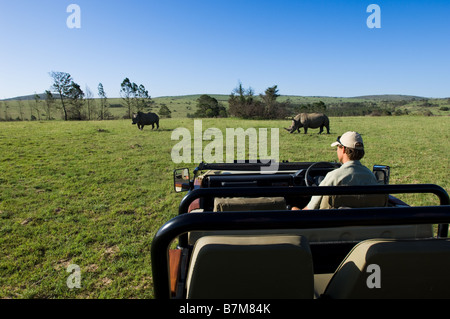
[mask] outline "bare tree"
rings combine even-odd
[[[105,115],[107,114],[107,97],[103,87],[102,83],[99,83],[98,88],[98,94],[100,98],[100,119],[103,120],[105,119]]]
[[[1,115],[2,108],[5,102],[0,100],[0,113]],[[0,121],[2,119],[0,115]]]
[[[95,106],[94,102],[93,101],[93,96],[94,96],[92,92],[86,84],[86,86],[85,98],[87,109],[87,119],[90,120],[91,120],[91,116],[94,111],[93,109]]]
[[[34,108],[36,111],[38,117],[37,117],[40,122],[41,119],[39,107],[40,103],[40,99],[41,99],[40,95],[39,95],[35,93],[34,97],[35,105],[34,103]]]
[[[8,121],[10,118],[8,114],[9,105],[7,101],[3,101],[4,107],[5,107],[4,111],[4,115],[5,117],[4,116],[5,121]]]
[[[23,104],[21,99],[19,99],[18,98],[17,103],[19,110],[19,116],[20,120],[22,120],[23,122],[24,119]]]
[[[45,109],[47,116],[47,120],[51,120],[51,114],[53,106],[53,105],[55,102],[55,100],[52,94],[49,90],[46,90],[45,93]]]

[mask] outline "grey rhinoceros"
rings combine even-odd
[[[327,131],[327,134],[330,134],[329,129],[329,119],[325,114],[321,113],[300,113],[295,116],[292,120],[292,124],[289,128],[285,128],[289,133],[293,133],[296,129],[300,134],[300,128],[303,127],[304,129],[304,133],[307,134],[308,127],[314,129],[316,128],[320,128],[319,134],[323,133],[323,127],[326,127]]]
[[[137,124],[138,129],[143,130],[144,126],[147,125],[152,125],[152,129],[154,129],[154,127],[155,123],[158,129],[159,127],[159,116],[156,114],[151,112],[147,113],[139,112],[136,113],[138,114],[133,114],[132,120],[132,124]]]

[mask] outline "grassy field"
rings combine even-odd
[[[178,141],[171,141],[172,130],[182,126],[193,132],[193,119],[161,119],[159,131],[152,131],[147,127],[141,132],[129,120],[76,122],[51,121],[47,122],[0,122],[0,298],[153,298],[150,247],[154,234],[163,223],[177,214],[178,203],[184,195],[173,193],[172,170],[177,167],[195,168],[195,164],[173,164],[170,154],[172,148]],[[391,184],[435,183],[450,191],[449,171],[450,165],[450,117],[403,116],[399,117],[359,117],[331,118],[331,135],[318,135],[316,130],[310,130],[309,135],[289,134],[281,128],[290,125],[289,121],[256,121],[232,119],[203,119],[203,130],[209,127],[218,127],[224,134],[227,127],[279,128],[280,160],[299,161],[334,161],[337,153],[329,145],[346,130],[356,130],[362,134],[366,145],[366,157],[361,162],[371,168],[375,163],[391,166]],[[81,288],[69,289],[66,284],[69,274],[66,270],[71,263],[81,267]],[[403,199],[414,205],[433,205],[438,203],[436,197],[429,195],[403,195]],[[203,147],[210,143],[204,140]]]

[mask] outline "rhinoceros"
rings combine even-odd
[[[147,113],[139,112],[136,113],[138,114],[133,114],[132,120],[132,124],[137,124],[138,129],[143,130],[144,126],[147,125],[152,125],[152,129],[154,129],[154,124],[156,124],[158,129],[159,127],[159,116],[156,114],[151,112]]]
[[[303,127],[304,129],[304,133],[307,134],[308,127],[314,129],[316,128],[320,128],[319,134],[323,133],[323,127],[326,127],[327,131],[327,134],[330,134],[329,129],[329,119],[325,114],[321,113],[300,113],[295,116],[292,120],[292,124],[289,128],[285,128],[289,133],[293,133],[296,129],[300,134],[300,128]]]

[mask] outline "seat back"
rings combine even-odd
[[[186,285],[187,289],[187,298],[206,298],[210,299],[223,298],[256,298],[260,299],[273,298],[313,298],[314,291],[312,258],[308,243],[303,237],[292,235],[260,235],[256,236],[205,236],[199,239],[194,246],[188,272]]]
[[[339,195],[323,196],[320,205],[320,209],[329,209],[346,207],[349,208],[379,207],[383,207],[387,206],[389,196],[386,194],[362,194],[360,195]]]
[[[450,239],[410,240],[379,240],[373,239],[364,241],[355,246],[338,268],[324,292],[324,296],[334,298],[409,298],[450,298]]]
[[[286,202],[284,197],[257,197],[253,198],[237,197],[216,197],[214,200],[214,211],[218,212],[225,211],[238,211],[261,210],[286,210]]]

